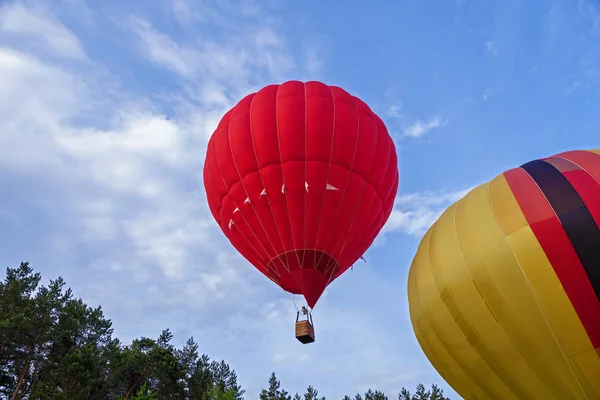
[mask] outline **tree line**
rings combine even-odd
[[[17,268],[6,268],[6,276],[0,284],[0,400],[169,400],[173,399],[196,400],[244,400],[245,391],[238,382],[237,373],[224,361],[216,361],[199,352],[199,344],[191,337],[180,349],[171,344],[174,335],[166,328],[156,339],[142,337],[126,344],[113,336],[112,322],[104,316],[101,307],[93,308],[85,304],[82,299],[74,297],[71,288],[66,288],[63,278],[52,279],[47,286],[40,285],[41,274],[33,271],[28,263],[21,263]],[[273,371],[266,387],[259,395],[260,400],[325,400],[313,386],[309,386],[303,395],[287,393]],[[421,383],[413,394],[403,388],[397,400],[449,400],[436,385],[427,390]],[[342,400],[389,400],[385,394],[375,389],[353,397],[345,396]]]

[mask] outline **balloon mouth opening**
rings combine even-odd
[[[336,259],[324,251],[313,249],[298,249],[282,253],[270,260],[267,264],[267,270],[274,281],[285,290],[294,294],[300,294],[304,296],[309,307],[313,308],[332,279],[339,270],[339,265]]]

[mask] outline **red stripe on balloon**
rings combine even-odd
[[[577,192],[581,198],[594,220],[597,226],[600,226],[600,183],[589,173],[574,162],[564,158],[554,156],[543,160],[552,165],[561,172]],[[598,167],[600,171],[600,155],[598,158]]]
[[[544,195],[533,179],[522,168],[516,168],[505,172],[504,175],[526,219],[552,266],[582,323],[594,347],[600,347],[600,305],[583,266],[559,219]]]

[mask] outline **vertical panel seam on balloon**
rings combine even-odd
[[[439,326],[436,328],[432,326],[435,320],[434,318],[431,318],[430,313],[426,311],[421,298],[418,284],[413,280],[416,280],[413,275],[411,280],[411,274],[418,273],[415,269],[411,268],[409,270],[407,293],[410,291],[411,281],[413,281],[412,286],[413,295],[416,299],[422,315],[421,318],[421,325],[429,325],[431,328],[430,332],[432,332],[438,339],[441,345],[446,351],[452,360],[457,361],[448,350],[444,343],[439,336]],[[417,334],[417,340],[421,346],[423,351],[436,371],[437,371],[444,380],[445,378],[438,369],[437,369],[433,360],[429,358],[427,354],[429,350],[427,343],[420,343]],[[428,268],[431,269],[431,261],[427,253],[428,263]],[[430,244],[432,234],[426,235],[428,241]],[[411,318],[411,323],[413,322],[410,307],[409,308],[409,315]],[[426,351],[423,347],[427,347],[427,351]],[[457,364],[460,369],[460,365],[457,362]],[[422,249],[420,247],[417,252]],[[439,362],[440,364],[444,364],[443,362]],[[452,373],[451,368],[449,373]],[[421,268],[422,271],[425,268]],[[422,331],[424,329],[418,329]],[[428,250],[429,246],[427,246]],[[414,323],[413,328],[414,330]]]
[[[586,173],[600,186],[600,181],[596,178],[594,174],[593,174],[578,163],[573,160],[560,156],[554,156],[551,158],[559,158],[571,163],[577,166],[578,168]],[[592,216],[594,220],[596,219]],[[597,224],[598,226],[598,221]],[[600,224],[599,227],[600,229]]]
[[[280,260],[285,269],[290,273],[288,257],[282,237],[273,211],[271,207],[271,201],[269,197],[269,193],[266,193],[267,203],[268,201],[268,207],[272,217],[275,228],[283,249],[286,259],[286,263],[276,252],[275,258]],[[252,125],[252,107],[256,98],[256,94],[252,99],[250,103],[249,110],[249,125],[250,135],[253,151],[255,158],[257,169],[263,188],[266,189],[265,183],[262,174],[256,150],[255,141],[254,141]]]
[[[521,167],[517,168],[522,171],[537,189],[546,202],[556,220],[560,225],[567,240],[568,245],[572,250],[576,260],[580,265],[585,275],[585,271],[570,241],[563,228],[559,218],[546,196],[537,183],[529,174],[526,170]],[[563,275],[562,279],[559,273],[558,274],[557,266],[550,262],[553,269],[556,274],[559,281],[563,287],[575,311],[580,319],[582,311],[580,306],[573,305],[573,289],[568,290],[564,286],[563,280],[565,279]],[[588,329],[584,321],[581,321],[588,336],[593,343],[593,341],[589,334]],[[543,250],[547,257],[547,246],[540,242]],[[533,232],[539,242],[540,239],[535,231]],[[514,192],[514,190],[511,186],[511,189],[515,195],[515,198],[519,199]]]
[[[307,207],[307,184],[308,186],[307,177],[307,157],[308,143],[307,130],[308,112],[307,107],[308,103],[307,98],[307,93],[306,82],[303,82],[304,94],[303,98],[304,104],[304,186],[305,190],[303,191],[304,197],[304,214],[303,221],[304,225],[303,229],[303,233],[302,258],[302,262],[300,267],[303,271],[304,268],[304,261],[306,253],[306,245]]]
[[[583,262],[580,258],[580,256],[563,226],[560,216],[556,212],[552,204],[544,192],[540,187],[537,182],[529,173],[526,169],[520,167],[528,176],[542,194],[546,200],[549,206],[557,220],[561,223],[561,226],[566,235],[570,245],[573,249],[581,265],[583,270],[591,285],[591,278],[590,278]],[[573,187],[566,177],[564,178],[573,189],[579,198],[587,211],[587,207],[581,198],[581,197]],[[561,172],[557,170],[563,177],[565,176]],[[557,169],[550,164],[552,168]]]
[[[243,213],[241,213],[242,217],[246,223],[250,230],[250,231],[254,236],[256,240],[260,245],[266,257],[260,256],[263,257],[263,267],[267,273],[268,277],[276,283],[278,283],[274,277],[269,277],[271,273],[267,267],[267,263],[269,258],[268,252],[266,249],[258,239],[258,237],[254,231],[250,226]],[[218,173],[222,180],[225,187],[229,193],[230,189],[219,167],[216,154],[214,154],[215,160],[215,165]],[[248,242],[252,248],[260,254],[256,248],[241,230],[239,231],[242,235]],[[239,206],[236,202],[234,197],[229,194],[236,208],[239,208]],[[216,146],[213,146],[213,152],[216,152]],[[227,123],[229,124],[229,120]]]
[[[368,239],[364,241],[363,247],[366,244],[371,245],[376,238],[386,221],[385,216],[385,211],[384,207],[386,198],[385,199],[381,196],[380,191],[381,186],[375,188],[375,186],[371,185],[375,190],[377,199],[381,202],[381,209],[380,213],[381,219],[378,226],[371,230],[367,230],[367,232],[371,231],[370,236],[367,236]],[[385,139],[390,145],[390,150],[388,154],[387,167],[386,171],[384,173],[384,180],[390,169],[396,170],[394,174],[399,176],[397,163],[391,165],[390,161],[395,154],[397,160],[395,145],[384,124],[383,126]],[[396,196],[397,192],[397,187],[395,192],[390,191],[390,195]],[[376,226],[372,223],[366,227]],[[375,217],[373,221],[378,220]],[[377,124],[377,125],[379,129],[379,124]],[[378,128],[377,132],[379,132]],[[366,250],[368,250],[368,246]],[[363,252],[360,256],[362,256]]]
[[[327,186],[329,185],[329,176],[332,163],[334,143],[335,143],[335,136],[336,114],[336,100],[333,91],[330,86],[327,86],[330,92],[332,97],[333,107],[333,116],[332,133],[330,150],[330,154],[326,177],[326,184],[322,201],[320,215],[317,225],[317,229],[315,237],[314,266],[315,271],[317,267],[317,253],[316,249],[320,231],[323,213],[324,207],[326,201],[326,197],[328,192]],[[319,263],[322,258],[322,253],[319,257]]]
[[[255,232],[251,228],[250,230],[256,240],[261,246],[264,253],[264,257],[261,253],[252,243],[248,237],[240,230],[241,235],[243,236],[251,247],[259,256],[259,261],[262,257],[263,266],[268,273],[268,269],[266,267],[269,257],[268,253],[266,249],[259,240]],[[240,208],[236,202],[235,199],[229,192],[231,188],[228,186],[226,181],[219,167],[216,154],[214,154],[215,161],[215,165],[216,169],[219,174],[224,185],[228,192],[228,194],[236,208]],[[241,213],[242,217],[248,226],[249,225],[243,213]],[[216,148],[217,147],[213,146],[213,152],[216,152]]]
[[[480,290],[477,284],[475,283],[476,288],[478,292],[484,301],[484,303],[500,329],[504,334],[508,342],[517,354],[521,356],[522,359],[534,376],[536,376],[541,383],[543,384],[544,381],[540,375],[536,370],[530,363],[528,358],[520,351],[515,343],[512,339],[508,332],[502,324],[497,319],[484,296],[482,295]],[[486,262],[485,267],[489,272],[495,284],[498,285],[498,282],[491,271]],[[486,193],[488,194],[487,199],[491,207],[491,200],[489,196],[489,180],[486,184]],[[494,213],[493,208],[490,207],[490,211],[494,214],[494,219],[497,224],[497,219]],[[501,296],[503,303],[508,304],[503,296]],[[514,254],[511,250],[511,255],[514,260]],[[509,250],[510,250],[510,246],[506,243]],[[505,237],[503,237],[504,242],[506,242]]]
[[[394,165],[390,165],[390,160],[394,151],[394,145],[386,129],[380,130],[377,121],[377,119],[371,111],[369,116],[375,121],[376,125],[377,144],[375,147],[375,153],[373,154],[373,158],[377,158],[377,149],[379,145],[380,136],[383,136],[383,140],[388,142],[390,150],[387,155],[386,169],[383,175],[385,179],[390,169],[398,168]],[[373,216],[372,221],[363,226],[365,232],[369,233],[365,240],[362,241],[362,248],[366,245],[371,245],[375,239],[381,228],[381,224],[378,228],[370,229],[365,229],[376,226],[373,221],[377,221],[378,217]],[[380,202],[381,208],[379,215],[383,221],[384,211],[383,207],[386,200],[381,197],[380,191],[380,187],[375,187],[370,181],[373,170],[371,167],[367,179],[367,187],[370,187],[374,190],[376,199]],[[343,250],[350,243],[355,244],[349,240],[359,240],[353,235],[344,245]],[[365,220],[366,214],[362,214],[359,218],[361,218],[359,224],[362,224]],[[360,258],[368,249],[368,246],[359,255]]]
[[[360,134],[360,112],[354,98],[350,94],[349,96],[355,105],[357,120],[357,130],[353,156],[351,163],[349,172],[338,205],[335,215],[329,230],[325,244],[325,248],[329,250],[329,242],[331,239],[332,233],[341,209],[353,171],[354,163],[355,162],[358,145]],[[327,286],[331,281],[335,271],[335,265],[330,266],[331,260],[332,258],[338,265],[338,270],[340,269],[339,260],[335,260],[332,253],[331,258],[325,268],[325,276],[329,272]],[[321,260],[317,261],[320,263]],[[328,270],[331,268],[331,271]]]
[[[439,219],[431,226],[428,238],[427,252],[426,254],[428,262],[428,265],[437,294],[440,298],[440,300],[446,309],[449,315],[455,320],[455,318],[450,311],[447,305],[444,301],[441,295],[441,290],[438,284],[435,279],[435,274],[432,267],[433,263],[431,255],[431,251],[432,247],[431,244],[433,240],[434,233],[438,226]],[[456,354],[455,354],[449,350],[450,346],[446,346],[440,336],[439,327],[434,332],[442,345],[446,350],[448,354],[454,361],[463,371],[465,376],[470,377],[466,369],[459,360]],[[478,382],[472,378],[470,378],[472,383],[481,388]],[[460,328],[459,327],[459,330],[468,344],[468,340]],[[486,390],[482,389],[483,392],[487,394]]]
[[[203,180],[205,187],[206,199],[209,205],[209,209],[211,206],[211,202],[209,198],[209,192],[212,193],[214,192],[214,188],[210,173],[212,169],[209,160],[210,151],[211,143],[213,139],[214,131],[209,139],[207,145],[204,164],[203,165]],[[222,210],[223,200],[227,194],[227,192],[223,195],[218,195],[217,198],[219,199],[218,204],[217,211],[212,214],[220,227],[221,227],[222,221],[220,214],[221,208]],[[206,184],[208,178],[208,187]]]
[[[378,213],[382,220],[376,225],[372,223],[366,227],[376,227],[374,228],[364,230],[367,232],[371,232],[364,244],[368,244],[367,249],[374,242],[390,215],[393,209],[394,202],[393,200],[387,217],[384,206],[388,198],[382,198],[375,186],[371,185],[376,191],[377,197],[381,204],[381,211]],[[388,169],[396,169],[394,182],[393,186],[398,182],[399,174],[397,171],[397,164],[391,164],[389,162],[395,152],[395,146],[390,136],[386,136],[391,143],[390,148],[391,150],[388,155]],[[396,187],[395,191],[390,191],[389,196],[396,198],[398,188]],[[377,220],[377,218],[373,218],[373,222]],[[387,171],[383,175],[387,176]],[[360,256],[362,256],[363,252]]]
[[[476,355],[488,368],[492,372],[496,372],[486,360],[469,341],[467,335],[457,322],[458,318],[453,314],[451,308],[446,301],[442,298],[438,283],[435,279],[435,275],[432,269],[432,274],[434,278],[434,282],[440,293],[440,298],[446,309],[456,323],[457,327],[464,339],[473,349]],[[452,238],[456,249],[461,259],[462,265],[474,284],[473,278],[465,263],[459,244],[456,227],[456,213],[459,205],[462,200],[461,198],[452,209]],[[476,379],[472,378],[473,382],[483,390],[491,399],[495,397],[490,393],[488,391],[484,385]],[[513,392],[509,385],[505,382],[501,378],[497,377],[501,384],[505,386],[509,392]],[[452,297],[458,309],[458,302],[452,291],[449,291],[449,296]],[[438,226],[437,220],[432,227],[431,238]],[[430,265],[433,265],[430,254],[431,248],[430,245],[428,255],[430,261]],[[457,357],[453,356],[457,364],[461,365]],[[464,311],[459,309],[460,314],[464,317]],[[444,283],[449,286],[445,277],[444,278]],[[470,324],[465,317],[465,322],[470,325]]]
[[[456,227],[456,216],[458,212],[458,208],[464,199],[463,197],[457,204],[454,210],[453,216],[454,220],[453,227],[454,225],[454,234],[458,251],[464,268],[471,280],[475,288],[477,287],[476,283],[465,261],[463,253],[461,249]],[[507,382],[505,380],[503,376],[499,374],[497,370],[493,368],[483,355],[479,354],[484,363],[487,364],[491,371],[495,372],[500,381],[507,387],[509,391],[513,393],[518,399],[519,397],[515,392],[515,388]],[[486,346],[482,342],[482,348],[486,353],[490,353],[489,352]],[[484,303],[485,301],[478,288],[477,291],[481,298]],[[506,369],[501,365],[498,365],[502,370]],[[487,309],[491,314],[491,310]],[[509,343],[512,345],[509,339]]]
[[[281,149],[281,144],[279,124],[279,91],[282,85],[278,85],[275,97],[275,103],[276,129],[278,145],[279,156],[281,167],[282,179],[284,191],[283,195],[286,206],[288,222],[293,248],[295,250],[297,250],[297,248],[293,231],[288,199],[287,196],[287,188],[285,178],[285,174],[283,170],[283,159]],[[302,265],[298,253],[298,251],[293,251],[298,261],[298,265],[301,266]]]
[[[573,251],[589,284],[595,296],[596,302],[600,301],[594,287],[593,287],[591,279],[585,265],[573,243],[564,226],[560,217],[556,212],[552,204],[537,182],[522,165],[519,169],[522,169],[536,186],[540,192],[544,197],[557,221],[561,224],[561,227],[567,238],[567,240]],[[580,196],[568,180],[563,174],[550,164],[542,160],[539,160],[549,165],[559,173],[573,189],[576,195],[578,196],[586,210],[589,212]],[[595,346],[596,341],[600,339],[597,337],[592,337],[591,333],[588,330],[589,326],[584,325],[590,339]]]
[[[565,157],[559,156],[554,156],[551,158],[560,158],[571,163],[572,163],[585,172],[600,185],[600,181],[597,180],[599,179],[596,179],[595,175],[590,172],[586,169],[579,163],[571,159]]]
[[[265,259],[258,250],[253,245],[247,237],[242,232],[242,236],[246,241],[250,247],[249,248],[254,252],[253,256],[259,263],[265,264]],[[226,193],[227,194],[220,199],[219,213],[217,221],[221,230],[225,233],[221,225],[223,221],[220,216],[220,213],[222,209],[222,203],[224,198],[230,194]],[[226,189],[227,189],[226,183],[218,167],[218,163],[216,161],[212,164],[217,171]],[[210,186],[214,185],[213,180],[210,174],[206,174],[206,179],[208,179],[208,185]],[[208,159],[209,153],[211,146],[209,145],[207,148],[207,161]],[[232,202],[237,206],[234,199],[232,197]],[[269,275],[269,279],[273,280]],[[214,150],[214,145],[212,147]],[[207,182],[205,182],[206,187]],[[212,141],[212,137],[210,140]],[[213,190],[212,188],[209,190]],[[206,169],[206,163],[205,166]]]
[[[489,202],[497,224],[507,246],[511,251],[511,253],[523,277],[529,288],[530,292],[535,300],[539,310],[543,317],[559,350],[579,388],[586,399],[588,398],[570,363],[560,344],[560,342],[550,322],[547,314],[541,303],[540,299],[535,292],[531,283],[524,271],[519,261],[516,257],[509,243],[495,211],[495,210],[490,191],[490,184],[488,181],[487,187],[487,191]]]
[[[227,122],[227,139],[234,166],[239,179],[239,182],[247,197],[249,198],[250,196],[244,184],[241,176],[238,169],[233,152],[231,145],[230,134],[230,117]],[[277,253],[271,242],[260,220],[251,200],[250,205],[257,219],[264,231],[266,236],[270,243],[273,248],[274,253]],[[250,225],[241,212],[242,217],[243,217],[250,230],[254,235],[257,238],[257,242],[261,244],[267,255],[267,258],[270,258],[266,249],[262,243],[258,238],[257,234],[252,228],[251,223]],[[238,204],[233,200],[233,196],[231,196],[234,205],[239,208]],[[265,267],[268,265],[266,263]]]
[[[441,294],[441,290],[435,279],[435,275],[432,267],[433,263],[431,255],[431,244],[433,240],[434,233],[438,226],[439,219],[431,226],[429,235],[427,235],[427,249],[426,256],[428,261],[427,265],[431,274],[433,283],[442,303],[451,317],[455,320],[455,318],[445,302],[443,300]],[[471,382],[491,398],[493,398],[487,390],[474,379],[469,376],[470,375],[464,365],[464,362],[460,361],[456,354],[449,350],[452,346],[446,345],[440,336],[440,331],[442,330],[436,323],[437,329],[433,331],[441,344],[449,355],[463,372],[465,376],[470,378]],[[466,342],[469,343],[463,331],[458,327]],[[433,318],[427,318],[430,325],[434,325]],[[421,303],[421,307],[425,310],[425,307]],[[481,356],[477,352],[476,354],[481,358]],[[415,285],[415,289],[419,286]],[[420,295],[419,298],[421,300]]]
[[[356,206],[350,218],[349,224],[347,224],[344,230],[344,234],[346,232],[346,228],[348,228],[348,235],[341,235],[345,237],[340,250],[340,259],[342,259],[341,253],[342,254],[350,238],[350,234],[354,226],[354,222],[356,221],[356,216],[359,208],[362,203],[366,190],[369,185],[370,174],[372,173],[373,169],[371,168],[366,179],[360,196]],[[373,157],[376,157],[377,147],[379,144],[379,127],[370,112],[368,115],[375,122],[376,130],[376,140],[377,140]],[[337,247],[339,243],[339,239],[335,246]],[[378,195],[377,189],[376,191],[376,195]],[[359,133],[360,136],[360,130]]]
[[[253,252],[252,257],[254,258],[260,263],[264,264],[265,262],[262,255],[252,244],[246,236],[242,232],[242,236],[246,241],[250,247],[248,248]],[[206,174],[205,181],[205,185],[214,186],[213,179],[210,174]],[[226,234],[226,233],[221,225],[223,221],[220,216],[220,213],[222,209],[222,205],[219,208],[219,213],[217,221],[221,230]],[[232,202],[237,206],[234,200],[232,198]],[[226,188],[222,175],[221,178]],[[213,190],[212,186],[209,190]],[[217,166],[214,167],[218,170]],[[227,193],[223,198],[228,195]],[[224,236],[228,237],[227,235]],[[232,243],[233,245],[233,240]]]
[[[338,263],[341,263],[343,259],[342,254],[349,240],[352,229],[354,225],[356,215],[364,197],[366,190],[369,185],[369,181],[371,169],[366,179],[363,178],[365,181],[360,195],[356,205],[342,233],[333,247],[332,253],[339,246],[341,238],[344,237],[339,253],[340,255]],[[378,132],[379,128],[376,123],[376,137],[375,154],[379,141],[379,136]],[[340,264],[340,268],[336,274],[338,277],[341,272],[342,268],[347,268],[348,266]],[[361,131],[359,129],[358,136],[360,136]],[[373,119],[370,113],[368,117]],[[361,112],[359,109],[359,115]],[[359,140],[357,139],[357,145]]]
[[[231,144],[230,134],[231,120],[229,118],[227,126],[227,136],[229,147],[233,162],[235,168],[238,175],[239,180],[240,184],[246,195],[249,199],[250,196],[244,184],[237,165]],[[276,256],[277,252],[273,244],[267,232],[260,219],[252,201],[250,201],[249,204],[252,208],[257,220],[266,236],[269,243],[273,249],[273,252]],[[248,225],[251,231],[254,231],[251,226],[251,224]],[[266,267],[268,270],[268,263]]]
[[[259,239],[256,233],[252,228],[245,216],[241,213],[240,213],[246,225],[254,236],[256,240],[256,242],[260,245],[262,249],[266,256],[261,256],[263,264],[263,267],[268,274],[273,274],[280,278],[280,274],[276,271],[270,271],[268,267],[268,261],[270,258],[267,250]],[[243,237],[247,240],[249,244],[254,250],[258,252],[258,249],[252,243],[248,237],[244,233],[239,227],[238,230]],[[229,195],[233,203],[238,209],[239,207],[233,196]],[[225,184],[225,181],[223,177],[222,178]],[[277,284],[279,283],[275,281]]]
[[[379,189],[372,186],[375,189],[377,198],[381,204],[381,209],[378,214],[381,219],[381,221],[374,225],[374,221],[377,221],[378,218],[373,218],[370,224],[365,226],[371,229],[365,229],[365,232],[370,232],[369,236],[366,237],[369,238],[362,243],[366,244],[369,243],[369,247],[373,243],[386,221],[385,215],[385,211],[384,206],[386,203],[385,199],[379,194]],[[396,167],[389,164],[389,159],[388,158],[388,169]],[[397,192],[396,189],[396,193],[392,192],[390,194],[395,196]],[[389,147],[393,149],[393,144]],[[391,150],[389,156],[391,159]],[[384,175],[387,176],[387,171]]]

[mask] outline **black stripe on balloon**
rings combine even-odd
[[[542,160],[535,160],[520,166],[531,176],[545,196],[558,217],[571,243],[581,262],[598,299],[600,300],[600,229],[580,196],[564,175],[552,165]]]

